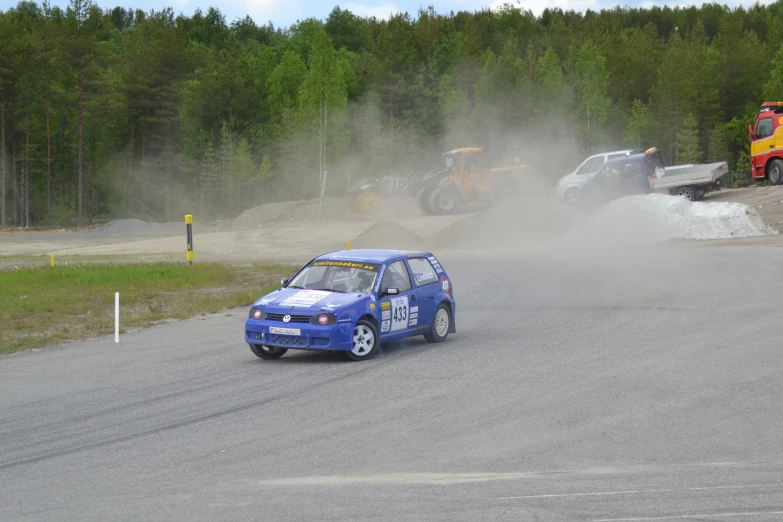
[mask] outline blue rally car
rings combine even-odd
[[[252,305],[245,325],[245,338],[254,354],[263,359],[278,359],[290,349],[342,351],[351,360],[367,360],[376,353],[381,342],[422,335],[430,342],[443,342],[450,333],[456,333],[455,315],[456,305],[449,276],[434,255],[428,252],[388,250],[348,250],[321,255],[311,261],[297,272],[290,281],[283,279],[281,288],[261,298]]]

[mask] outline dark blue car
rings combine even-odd
[[[579,188],[576,197],[576,201],[584,210],[593,210],[602,205],[623,197],[637,195],[644,195],[652,192],[652,180],[663,174],[664,170],[662,157],[660,151],[653,147],[641,153],[636,153],[608,161]]]
[[[423,335],[429,342],[443,342],[450,333],[456,333],[455,316],[456,307],[451,280],[440,262],[430,252],[387,250],[348,250],[321,255],[311,261],[297,272],[290,281],[283,279],[281,288],[263,297],[252,305],[245,325],[245,338],[254,354],[263,359],[277,359],[286,353],[288,349],[342,351],[351,360],[367,360],[376,353],[381,342]]]

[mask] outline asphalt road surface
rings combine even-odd
[[[73,520],[200,520],[328,521],[363,520],[492,521],[783,520],[783,299],[783,251],[779,248],[683,248],[670,251],[657,248],[567,256],[485,260],[467,257],[446,258],[458,300],[458,333],[439,346],[417,340],[388,347],[374,360],[354,364],[332,354],[290,352],[277,362],[257,359],[242,342],[244,310],[128,333],[117,346],[111,337],[0,358],[0,519],[4,521]]]

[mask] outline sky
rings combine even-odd
[[[670,0],[666,2],[646,0],[529,0],[221,0],[92,0],[105,9],[120,6],[138,8],[147,12],[152,9],[159,10],[169,5],[177,13],[190,15],[199,7],[205,12],[211,5],[219,8],[229,24],[235,19],[249,15],[258,25],[264,25],[271,21],[275,27],[287,27],[299,20],[312,17],[324,20],[336,5],[358,15],[387,18],[393,13],[406,11],[415,16],[419,9],[432,5],[437,12],[445,14],[462,10],[473,11],[485,8],[495,8],[507,3],[530,10],[538,16],[546,7],[559,7],[583,12],[587,9],[599,10],[603,8],[612,8],[618,5],[637,7],[702,5],[699,0]],[[755,4],[755,0],[723,0],[718,3],[732,7],[740,5],[749,6]],[[4,11],[16,5],[17,0],[0,0],[0,10]],[[68,0],[50,0],[50,4],[66,7]],[[774,0],[759,0],[760,4],[770,4]]]

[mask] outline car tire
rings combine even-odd
[[[445,341],[448,336],[449,328],[451,321],[451,315],[448,306],[442,303],[437,308],[432,322],[430,327],[430,331],[423,335],[428,342],[435,343],[439,343]]]
[[[353,337],[353,346],[351,350],[344,352],[347,358],[353,361],[367,360],[374,356],[378,349],[380,340],[377,329],[372,322],[364,319],[358,321],[354,328]]]
[[[566,190],[563,196],[563,201],[570,205],[575,205],[577,202],[577,198],[578,190],[575,186]]]
[[[426,215],[432,215],[433,213],[431,208],[429,205],[429,198],[431,194],[431,189],[427,188],[422,188],[416,193],[416,198],[418,206],[422,213]]]
[[[457,212],[460,204],[460,195],[458,191],[452,187],[441,186],[435,189],[431,194],[429,198],[429,205],[434,215],[439,215],[452,214]]]
[[[783,182],[783,160],[777,159],[773,159],[770,164],[768,172],[768,178],[772,185],[781,185]]]
[[[272,360],[277,359],[283,356],[288,350],[283,348],[270,347],[262,345],[249,344],[251,351],[258,357],[262,359],[268,360]]]
[[[696,201],[696,194],[692,187],[681,187],[675,190],[675,195],[678,196],[683,197],[688,200],[692,201]]]

